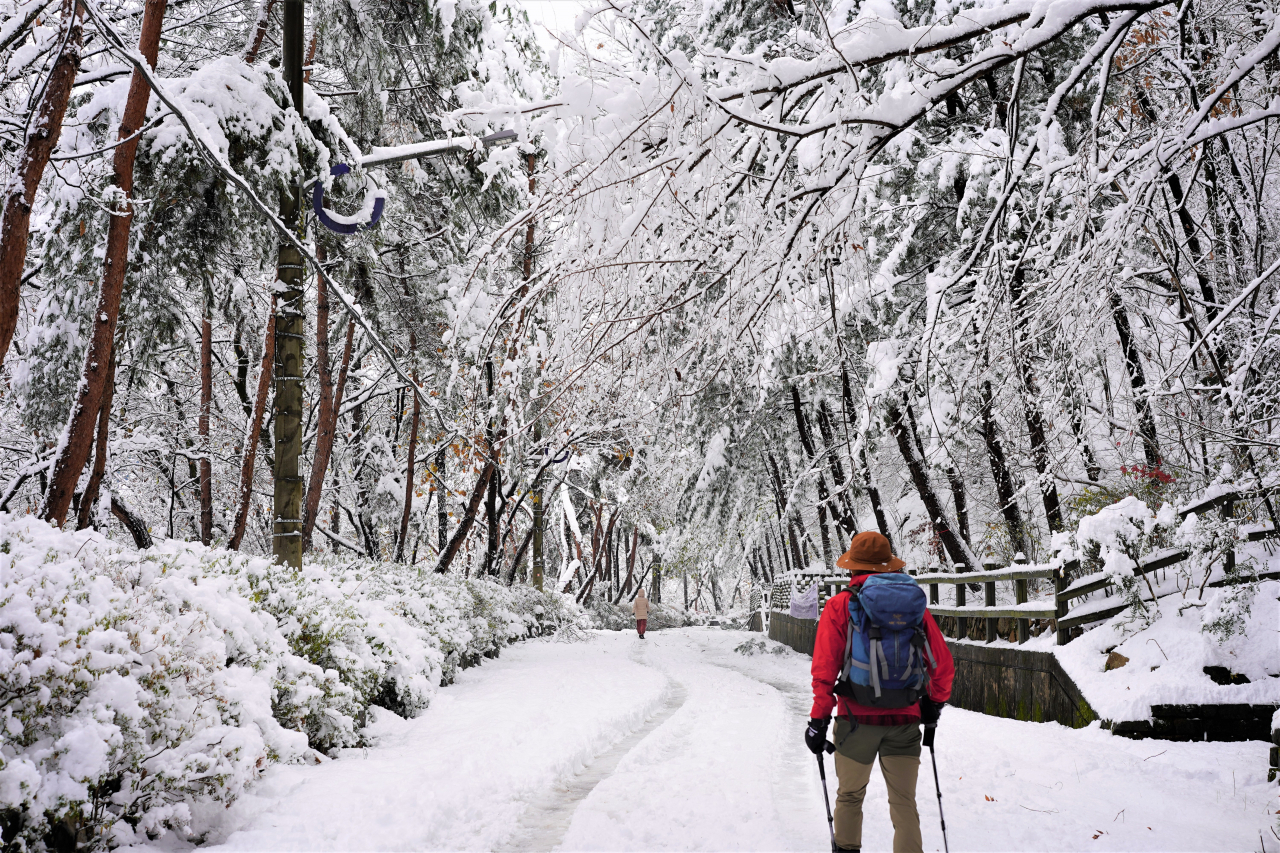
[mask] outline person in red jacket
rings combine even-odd
[[[832,693],[844,661],[849,619],[849,591],[843,591],[827,601],[819,621],[812,664],[813,706],[805,738],[807,746],[818,755],[825,747],[832,710],[838,709],[833,739],[836,748],[835,766],[839,784],[834,817],[836,851],[858,851],[861,845],[862,807],[872,768],[877,756],[888,790],[890,814],[894,828],[893,853],[922,853],[922,841],[915,792],[921,752],[920,724],[935,725],[945,702],[950,698],[955,666],[945,640],[931,614],[926,611],[923,620],[927,642],[935,662],[929,671],[928,693],[918,704],[892,709],[863,706]],[[892,553],[889,541],[881,533],[869,531],[855,535],[849,550],[838,559],[837,565],[852,572],[850,587],[859,586],[875,573],[900,571],[906,564]]]

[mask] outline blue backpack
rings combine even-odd
[[[927,606],[926,595],[913,578],[901,573],[872,574],[860,587],[850,586],[848,605],[848,637],[843,665],[833,692],[865,706],[884,708],[905,708],[917,702],[926,692],[929,681],[929,670],[937,665],[924,632],[923,619]]]

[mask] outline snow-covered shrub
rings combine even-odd
[[[308,749],[305,736],[282,728],[273,715],[272,701],[281,669],[292,670],[299,681],[319,675],[315,668],[291,657],[273,618],[253,604],[235,578],[219,572],[201,572],[195,559],[153,552],[145,556],[116,549],[95,534],[61,534],[41,522],[0,518],[0,726],[5,730],[0,753],[0,805],[6,838],[31,847],[52,833],[116,843],[186,825],[190,815],[187,801],[200,798],[230,802],[268,761],[298,760]]]
[[[376,704],[408,717],[420,712],[456,668],[495,656],[503,646],[582,617],[570,598],[481,580],[419,574],[413,567],[390,564],[307,564],[299,572],[272,565],[266,560],[169,540],[141,554],[90,531],[62,533],[35,519],[0,514],[0,825],[6,842],[30,848],[64,839],[94,846],[121,844],[187,828],[196,804],[229,803],[271,762],[324,759],[314,751],[359,744],[367,708]]]
[[[1149,620],[1151,613],[1141,597],[1144,587],[1152,599],[1156,598],[1149,579],[1136,577],[1133,572],[1140,558],[1156,547],[1167,543],[1177,518],[1172,506],[1167,504],[1157,513],[1137,497],[1129,496],[1080,520],[1075,540],[1085,561],[1095,561],[1130,606],[1130,614],[1134,619]]]

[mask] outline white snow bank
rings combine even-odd
[[[416,720],[404,720],[382,711],[378,716],[376,742],[368,749],[344,750],[342,759],[319,767],[285,766],[273,768],[253,791],[221,814],[207,840],[220,844],[214,850],[286,851],[359,850],[492,850],[512,837],[529,802],[538,800],[644,722],[660,704],[666,678],[628,653],[639,641],[632,635],[594,632],[586,643],[563,643],[548,639],[523,644],[495,663],[465,673]]]
[[[1262,581],[1244,613],[1238,600],[1232,600],[1232,588],[1206,589],[1204,603],[1196,600],[1194,589],[1186,599],[1176,595],[1161,599],[1150,626],[1143,627],[1124,612],[1055,651],[1060,662],[1101,718],[1116,721],[1150,719],[1152,704],[1280,704],[1280,657],[1277,653],[1275,630],[1280,621],[1280,581]],[[1235,608],[1242,622],[1226,637],[1203,630],[1205,624],[1212,624],[1224,608]],[[1222,666],[1251,680],[1248,684],[1218,685],[1202,670],[1207,666]],[[1106,660],[1110,649],[1130,659],[1124,666],[1104,672]]]
[[[440,684],[509,643],[581,614],[571,601],[531,590],[451,577],[421,577],[410,567],[356,562],[337,568],[313,563],[296,573],[241,554],[169,540],[144,553],[125,548],[91,531],[63,533],[32,517],[0,514],[0,808],[5,836],[38,847],[56,823],[68,820],[101,847],[157,837],[172,829],[186,837],[194,808],[229,805],[272,762],[323,761],[320,751],[358,745],[367,708],[379,704],[411,716],[425,708]]]

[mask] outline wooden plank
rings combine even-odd
[[[1177,510],[1177,514],[1183,518],[1192,513],[1200,513],[1218,507],[1237,502],[1275,494],[1280,488],[1274,485],[1261,488],[1253,488],[1240,491],[1231,491],[1186,505]]]
[[[1248,530],[1246,536],[1248,542],[1256,542],[1275,537],[1280,534],[1274,527],[1263,527]]]
[[[1062,632],[1078,626],[1109,618],[1125,610],[1128,605],[1121,603],[1112,606],[1077,616],[1068,616],[1057,621],[1058,632]]]
[[[1235,491],[1231,491],[1205,499],[1199,500],[1181,507],[1176,511],[1180,518],[1184,518],[1188,515],[1193,513],[1197,514],[1214,508],[1226,503],[1233,502],[1241,499],[1241,494]]]
[[[1189,555],[1187,551],[1179,549],[1168,549],[1153,556],[1138,565],[1133,572],[1136,578],[1184,561]],[[1096,579],[1082,583],[1078,580],[1060,594],[1058,599],[1066,601],[1113,586],[1110,577],[1100,574],[1087,576]]]
[[[1058,595],[1058,599],[1063,602],[1102,590],[1112,585],[1111,579],[1104,575],[1099,575],[1093,580],[1076,586],[1075,584],[1068,588]]]
[[[930,606],[928,610],[936,616],[974,617],[985,618],[1053,618],[1056,612],[1055,607],[1051,604],[1042,604],[1034,603],[1023,607],[1004,607],[988,608],[977,606],[969,606],[962,608],[943,606]]]
[[[933,584],[937,583],[948,584],[973,583],[991,581],[1008,581],[1034,579],[1048,579],[1054,577],[1056,570],[1049,568],[1012,568],[989,572],[975,572],[959,575],[948,573],[932,573],[919,575],[915,577],[919,584]]]
[[[1142,561],[1134,571],[1135,576],[1140,576],[1175,564],[1186,560],[1189,556],[1189,551],[1174,548],[1161,552]]]

